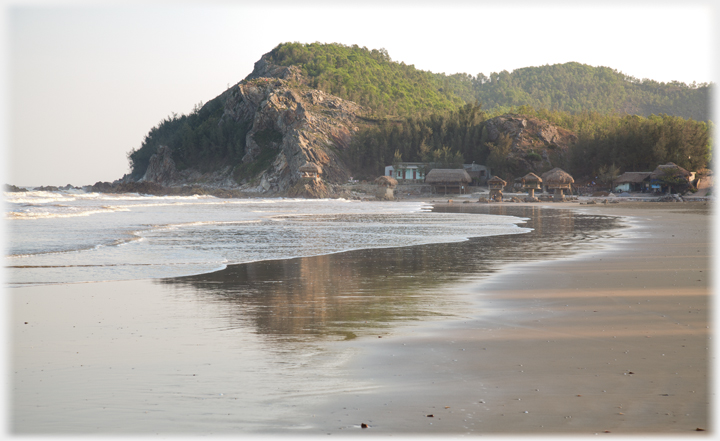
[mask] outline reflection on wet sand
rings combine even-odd
[[[255,262],[231,266],[219,272],[179,278],[165,279],[157,283],[193,290],[204,301],[212,301],[227,307],[221,318],[231,328],[246,326],[250,320],[258,334],[292,340],[325,337],[352,338],[358,335],[377,333],[394,323],[448,316],[458,313],[463,305],[460,299],[442,290],[451,284],[476,280],[502,268],[503,263],[563,257],[597,246],[598,240],[614,235],[622,226],[618,218],[577,213],[572,211],[523,206],[460,205],[436,207],[435,211],[479,213],[516,216],[528,219],[525,226],[533,229],[531,233],[474,238],[465,242],[382,249],[359,250],[330,255],[282,260]]]

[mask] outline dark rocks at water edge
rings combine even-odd
[[[234,189],[196,185],[172,186],[164,186],[158,183],[145,181],[139,182],[130,182],[117,181],[113,182],[98,182],[91,186],[84,187],[84,191],[104,193],[135,193],[161,196],[176,195],[180,196],[205,195],[223,198],[249,198],[265,197],[269,195],[255,192],[245,192],[239,189]],[[341,186],[327,183],[320,180],[301,180],[287,192],[277,193],[271,196],[278,197],[321,198],[333,198],[360,199],[351,191]]]
[[[104,193],[136,193],[162,196],[171,195],[208,195],[225,198],[232,198],[249,197],[250,195],[239,190],[232,189],[205,187],[197,185],[177,186],[164,186],[155,182],[116,182],[111,183],[109,182],[98,182],[91,186],[84,187],[85,191]]]
[[[167,186],[154,182],[124,182],[120,180],[112,182],[99,181],[92,185],[78,187],[67,185],[63,187],[51,186],[43,186],[28,189],[5,183],[5,192],[14,192],[44,191],[51,192],[70,190],[101,193],[133,193],[160,196],[182,196],[205,195],[223,198],[242,198],[267,197],[267,195],[254,192],[245,192],[238,189],[213,187],[198,185]],[[309,182],[301,181],[287,192],[274,194],[275,197],[327,198],[361,199],[353,191],[338,185],[328,184],[320,180]]]
[[[17,192],[40,191],[45,191],[49,192],[65,190],[82,190],[82,188],[76,187],[69,184],[63,187],[51,186],[45,186],[35,187],[31,189],[28,189],[9,184],[5,184],[5,192]]]
[[[5,191],[8,192],[25,192],[29,191],[29,190],[15,186],[16,185],[5,184]]]

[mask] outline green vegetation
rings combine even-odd
[[[300,67],[309,87],[321,90],[370,108],[376,115],[402,115],[425,114],[456,109],[473,98],[470,80],[466,75],[450,76],[418,70],[412,65],[393,62],[385,49],[369,49],[355,45],[283,43],[279,45],[270,52],[270,59],[275,65],[286,66],[296,65]]]
[[[522,106],[522,115],[545,120],[578,134],[578,141],[564,156],[549,147],[548,152],[554,165],[561,167],[577,178],[600,176],[608,172],[651,171],[659,164],[673,162],[689,170],[699,170],[709,165],[711,157],[711,139],[712,123],[665,115],[653,115],[647,118],[635,115],[600,114],[596,112],[571,113],[534,109],[529,106]],[[384,122],[360,131],[354,138],[348,153],[354,176],[365,179],[382,174],[385,166],[396,161],[398,156],[409,162],[433,162],[437,157],[460,156],[464,164],[474,162],[488,165],[494,173],[507,178],[520,176],[532,170],[518,168],[517,163],[507,158],[513,140],[503,133],[495,142],[487,142],[486,120],[498,115],[484,112],[477,106],[467,105],[455,111],[426,117],[408,118],[399,122]],[[536,151],[529,151],[525,157],[534,162],[543,159]]]
[[[481,73],[474,77],[465,73],[447,75],[418,70],[412,65],[392,61],[386,50],[369,49],[355,45],[282,43],[270,52],[270,61],[281,66],[298,65],[310,86],[369,107],[379,115],[393,115],[406,116],[453,110],[467,103],[481,103],[484,109],[500,113],[507,112],[510,108],[526,105],[536,108],[572,113],[591,112],[648,115],[661,113],[707,121],[710,117],[711,95],[712,85],[705,83],[688,85],[678,82],[662,83],[647,79],[639,80],[607,67],[594,67],[575,62],[518,69],[511,73],[504,71],[486,76]]]
[[[393,163],[397,156],[408,162],[434,162],[442,166],[474,161],[481,164],[487,156],[487,147],[483,141],[483,123],[488,116],[477,106],[467,104],[454,111],[415,117],[410,117],[397,121],[385,121],[372,125],[356,134],[347,153],[348,164],[352,164],[354,176],[365,179],[382,174],[385,166]]]
[[[491,73],[489,77],[479,74],[473,80],[474,98],[488,108],[529,105],[537,109],[541,108],[572,113],[590,112],[648,115],[655,114],[664,114],[706,121],[710,119],[711,95],[712,85],[705,83],[687,85],[679,82],[661,83],[647,79],[640,80],[606,67],[594,67],[574,62],[519,69],[512,72]]]
[[[203,106],[197,105],[191,114],[179,116],[175,114],[163,120],[146,135],[140,148],[129,153],[128,157],[132,171],[131,176],[135,179],[141,178],[147,169],[150,157],[156,152],[159,146],[166,145],[172,149],[177,168],[181,170],[191,166],[203,172],[215,169],[221,166],[239,164],[245,152],[246,144],[246,136],[251,126],[251,121],[236,122],[229,119],[222,119],[225,97],[224,93]],[[265,136],[272,136],[272,134],[261,135],[261,140]]]

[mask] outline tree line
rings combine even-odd
[[[522,106],[511,110],[511,114],[543,119],[575,133],[579,139],[563,154],[554,154],[549,148],[553,165],[561,167],[577,178],[588,179],[605,173],[610,166],[620,171],[651,171],[659,164],[673,162],[689,170],[700,170],[708,166],[712,157],[711,138],[713,124],[664,114],[648,116],[607,114],[592,112],[572,113]],[[353,165],[355,177],[368,179],[384,173],[384,167],[397,162],[425,162],[454,167],[472,162],[488,165],[494,173],[507,180],[531,172],[544,172],[527,168],[526,163],[513,162],[508,156],[513,140],[505,133],[493,142],[488,141],[486,126],[487,120],[500,115],[499,111],[485,112],[480,106],[468,104],[454,111],[422,117],[408,117],[399,121],[385,121],[361,130],[354,138],[347,153],[348,163]],[[539,159],[539,152],[530,151],[525,155],[531,159]]]
[[[246,137],[251,125],[250,121],[237,122],[231,119],[222,119],[226,95],[222,94],[204,105],[198,103],[190,114],[182,115],[172,114],[150,130],[144,138],[140,148],[131,150],[128,154],[132,178],[138,180],[145,174],[151,157],[161,145],[170,146],[177,169],[181,170],[191,167],[202,172],[214,170],[223,166],[240,164],[246,148]]]

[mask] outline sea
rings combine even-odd
[[[339,199],[291,199],[283,198],[223,199],[210,196],[154,196],[150,195],[89,193],[80,190],[54,191],[5,192],[8,239],[5,267],[9,269],[9,286],[165,278],[214,272],[233,264],[324,255],[359,249],[386,248],[464,241],[472,237],[528,233],[530,229],[520,226],[525,220],[520,217],[455,213],[431,213],[431,204],[420,202],[387,203]]]

